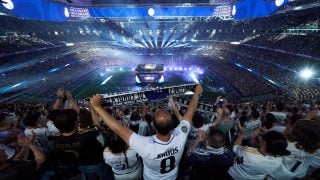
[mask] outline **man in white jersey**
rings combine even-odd
[[[182,119],[183,119],[177,127],[172,131],[172,122],[170,114],[165,110],[158,110],[155,114],[153,122],[156,131],[156,135],[148,137],[141,136],[133,132],[128,128],[119,123],[116,119],[106,112],[101,106],[102,97],[99,95],[93,96],[90,101],[94,108],[103,119],[106,125],[122,138],[127,144],[142,157],[144,164],[144,169],[143,176],[145,180],[154,179],[176,179],[178,174],[178,167],[184,148],[185,144],[190,128],[190,124],[198,103],[198,99],[203,90],[201,85],[197,85],[192,99],[189,105],[188,110]]]
[[[251,115],[251,119],[247,121],[244,122],[244,134],[245,132],[244,136],[244,140],[250,140],[251,136],[251,135],[256,128],[260,128],[262,123],[260,119],[260,114],[257,110],[253,110],[255,111],[252,111]]]
[[[53,151],[54,150],[54,146],[53,141],[50,140],[51,137],[59,133],[59,132],[55,127],[51,121],[47,121],[47,126],[41,126],[40,117],[40,113],[35,112],[31,112],[23,119],[23,123],[26,127],[24,134],[28,137],[32,135],[32,132],[34,132],[36,136],[35,141],[35,145],[37,146],[47,154],[45,155],[50,155]]]

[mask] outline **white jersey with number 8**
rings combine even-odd
[[[155,135],[148,137],[140,136],[134,133],[130,138],[129,143],[130,147],[138,153],[142,157],[144,164],[144,171],[143,175],[145,180],[155,179],[159,180],[166,179],[176,179],[178,174],[178,169],[179,163],[181,159],[188,134],[190,130],[190,124],[188,121],[182,120],[178,126],[174,129],[168,142],[164,142],[158,139]]]

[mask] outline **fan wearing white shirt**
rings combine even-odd
[[[313,166],[315,168],[320,168],[320,162],[316,162],[318,157],[316,152],[320,147],[320,123],[312,120],[298,120],[293,126],[290,134],[289,135],[289,140],[293,141],[289,143],[287,150],[291,151],[291,155],[283,157],[283,164],[280,169],[275,172],[271,175],[272,178],[282,180],[288,180],[296,178],[303,178],[306,176],[309,166]]]
[[[235,142],[233,148],[233,150],[237,158],[237,160],[233,165],[228,171],[228,172],[232,179],[243,180],[262,180],[266,178],[270,174],[277,170],[281,166],[282,162],[281,156],[289,155],[291,153],[286,150],[287,146],[287,141],[284,136],[280,133],[273,131],[269,131],[262,135],[258,140],[259,144],[259,148],[254,148],[245,146],[241,146],[244,135],[244,130],[242,126],[238,123],[240,133]]]
[[[25,118],[24,116],[23,123],[26,127],[27,126],[24,132],[24,133],[27,137],[32,135],[32,131],[34,132],[36,136],[35,141],[35,145],[39,147],[42,150],[48,155],[52,153],[54,149],[54,145],[52,140],[49,139],[54,136],[59,132],[56,127],[55,127],[51,121],[48,121],[46,127],[41,127],[40,124],[41,124],[40,119],[40,113],[36,112],[30,112]]]
[[[132,112],[129,123],[128,124],[130,128],[131,129],[138,134],[144,136],[146,136],[148,132],[148,123],[141,118],[140,114],[136,111]]]
[[[135,133],[131,130],[120,123],[103,109],[101,105],[102,97],[99,95],[95,95],[90,99],[91,103],[95,109],[102,118],[107,126],[123,139],[128,145],[142,157],[144,164],[143,178],[146,180],[155,179],[159,180],[170,179],[176,179],[178,175],[178,166],[182,156],[188,134],[190,130],[190,124],[198,103],[198,99],[203,90],[201,85],[197,85],[193,96],[188,108],[187,112],[183,117],[178,126],[174,129],[171,128],[173,123],[169,112],[163,109],[157,111],[154,116],[153,124],[156,130],[156,135],[147,137],[141,136]]]
[[[285,121],[287,117],[287,113],[285,111],[284,113],[285,107],[285,105],[283,103],[279,102],[280,103],[276,103],[276,111],[270,112],[272,114],[278,119],[280,125],[284,125],[285,123]]]
[[[251,135],[255,129],[261,127],[262,122],[261,122],[260,118],[260,114],[257,110],[253,110],[255,111],[252,111],[251,115],[251,119],[244,122],[244,126],[243,124],[244,130],[245,131],[244,138],[245,140],[249,140],[251,137]]]
[[[120,137],[115,134],[114,133],[109,141],[108,146],[104,151],[103,154],[105,161],[105,163],[112,167],[112,172],[113,170],[115,180],[122,180],[141,179],[142,173],[142,165],[141,160],[137,153],[128,147],[128,146]]]

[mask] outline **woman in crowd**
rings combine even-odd
[[[283,163],[281,167],[275,172],[271,176],[275,179],[284,180],[288,179],[288,180],[296,178],[301,178],[305,177],[310,166],[315,166],[312,168],[320,168],[320,162],[317,157],[316,151],[320,149],[320,123],[312,120],[299,120],[294,124],[290,133],[287,140],[289,140],[287,150],[291,151],[291,154],[283,157]]]
[[[114,175],[115,180],[141,179],[142,173],[142,165],[141,160],[136,152],[130,149],[124,141],[119,137],[115,134],[113,134],[109,142],[109,146],[104,150],[103,154],[106,164],[107,164],[112,167],[112,168]]]

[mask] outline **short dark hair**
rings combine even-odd
[[[264,125],[267,129],[269,129],[273,127],[273,123],[277,123],[278,121],[272,113],[267,113],[265,118]]]
[[[146,114],[144,117],[147,123],[150,124],[151,123],[153,118],[151,114]]]
[[[136,121],[141,120],[141,118],[140,114],[136,111],[132,112],[132,113],[130,117],[131,122],[132,121]]]
[[[199,112],[195,112],[193,117],[192,119],[193,125],[195,128],[199,128],[203,126],[204,122],[204,118],[202,116]]]
[[[312,120],[299,120],[293,125],[290,137],[292,140],[297,142],[296,147],[305,151],[311,154],[315,152],[316,150],[320,148],[320,123],[317,122]]]
[[[81,109],[79,115],[79,126],[82,128],[87,128],[88,126],[92,126],[93,124],[91,112],[87,111],[89,110]]]
[[[62,133],[67,133],[73,131],[76,127],[77,115],[76,111],[72,109],[67,109],[69,110],[65,110],[61,111],[57,116],[56,114],[54,121],[53,119],[54,124],[58,130]]]
[[[206,135],[206,138],[209,145],[210,146],[214,148],[219,148],[225,145],[226,141],[225,135],[221,132],[222,131],[216,128],[211,126],[208,131]]]
[[[286,138],[281,133],[274,131],[269,131],[262,135],[262,139],[266,142],[266,151],[271,154],[275,156],[281,156],[290,155],[290,151],[289,151],[286,149],[288,144]]]
[[[303,118],[302,116],[297,114],[293,114],[289,119],[290,121],[289,122],[292,127],[298,120],[299,120]]]
[[[62,111],[63,110],[57,109],[50,111],[47,117],[47,119],[51,120],[52,122],[54,120],[56,116],[60,114]]]
[[[256,119],[260,117],[260,112],[256,110],[254,110],[251,114],[253,118],[255,118]]]
[[[123,113],[125,114],[123,115],[129,115],[130,113],[130,109],[128,108],[126,108]]]
[[[36,112],[29,112],[23,119],[23,124],[27,126],[32,127],[36,126],[37,123],[40,117],[40,113]]]
[[[276,102],[276,107],[278,111],[283,111],[285,108],[285,104],[281,103],[283,102],[278,102],[277,104]]]
[[[0,127],[4,125],[5,123],[6,125],[5,121],[6,123],[6,119],[8,115],[5,113],[0,113]]]

